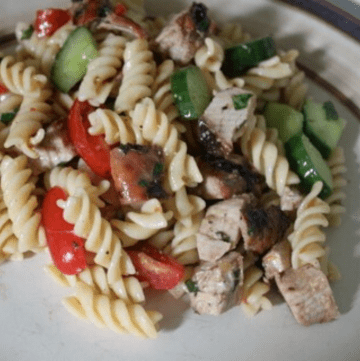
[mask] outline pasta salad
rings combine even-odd
[[[167,290],[176,298],[185,298],[195,313],[217,315],[239,306],[249,317],[271,308],[270,288],[276,289],[283,297],[297,321],[304,326],[336,319],[340,314],[329,283],[340,276],[336,268],[330,261],[324,228],[340,226],[343,211],[345,160],[343,150],[338,144],[346,122],[338,114],[332,102],[320,103],[308,96],[305,75],[297,66],[298,50],[281,51],[271,36],[254,39],[237,23],[218,24],[204,4],[196,3],[167,19],[148,16],[141,1],[117,0],[73,0],[67,9],[50,8],[38,10],[32,24],[18,23],[15,30],[18,44],[14,53],[0,57],[0,196],[3,219],[0,232],[0,261],[22,260],[26,254],[48,251],[52,262],[44,268],[61,286],[73,288],[74,295],[64,299],[63,304],[75,316],[119,333],[155,338],[161,326],[162,314],[146,307],[147,289]]]

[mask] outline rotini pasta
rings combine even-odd
[[[330,207],[326,202],[321,200],[318,196],[322,189],[322,182],[316,182],[310,192],[303,200],[298,209],[293,231],[288,237],[289,240],[292,247],[292,256],[291,254],[292,267],[296,269],[300,267],[304,264],[309,263],[319,267],[319,263],[318,259],[324,255],[325,251],[322,245],[326,239],[324,232],[319,227],[328,227],[328,222],[325,215],[330,212]]]
[[[119,113],[132,110],[137,102],[146,97],[151,96],[151,86],[154,80],[154,75],[156,68],[153,58],[152,52],[149,49],[147,40],[142,39],[138,39],[126,44],[124,55],[123,77],[119,92],[115,102],[115,111]]]
[[[333,151],[328,160],[328,164],[331,172],[333,184],[333,190],[331,195],[324,200],[329,204],[330,208],[330,212],[326,216],[329,222],[329,226],[333,226],[338,227],[341,223],[341,214],[345,213],[345,208],[342,204],[342,201],[347,197],[343,189],[346,186],[347,182],[343,176],[347,170],[345,164],[345,157],[343,148],[337,146]]]
[[[82,282],[77,282],[76,287],[76,295],[71,297],[66,298],[63,302],[66,308],[77,317],[89,320],[97,326],[101,328],[106,327],[118,333],[129,333],[141,337],[155,338],[157,335],[156,324],[162,317],[157,311],[147,311],[139,304],[126,304],[123,300],[110,298],[108,295],[98,293],[90,286]]]
[[[36,251],[45,246],[45,240],[44,229],[40,226],[41,216],[37,210],[38,204],[36,196],[32,194],[35,188],[31,169],[27,168],[27,160],[26,156],[22,155],[16,158],[12,158],[6,155],[2,160],[0,168],[1,174],[1,186],[4,198],[4,202],[8,209],[8,213],[13,225],[13,229],[14,233],[18,239],[18,248],[19,252],[23,253],[27,251]]]
[[[86,74],[80,85],[78,96],[79,100],[82,101],[88,100],[93,106],[98,106],[106,101],[114,85],[114,79],[118,72],[122,64],[122,59],[125,47],[126,41],[125,37],[114,35],[110,33],[100,45],[98,57],[91,61],[88,65]]]

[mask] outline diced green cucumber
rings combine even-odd
[[[241,76],[244,72],[250,68],[255,66],[259,63],[272,57],[276,55],[276,48],[275,43],[272,37],[267,37],[259,39],[244,44],[240,44],[236,46],[226,49],[222,69],[223,72],[226,76],[231,77]]]
[[[320,152],[325,159],[329,157],[332,151],[337,145],[340,139],[346,123],[344,119],[339,118],[334,106],[332,102],[317,103],[309,99],[307,99],[304,104],[303,110],[304,116],[304,132]]]
[[[58,89],[65,93],[68,93],[74,85],[78,83],[84,76],[87,70],[87,66],[90,61],[98,56],[97,45],[90,31],[85,27],[79,27],[70,33],[63,46],[57,55],[51,70],[51,79]]]
[[[171,78],[171,89],[174,101],[179,111],[181,117],[188,120],[198,119],[203,113],[209,104],[212,98],[210,89],[203,74],[199,68],[195,66],[191,66],[184,69],[182,69],[174,73]]]
[[[269,102],[266,106],[264,110],[264,116],[266,120],[266,124],[268,128],[275,128],[279,131],[279,139],[285,143],[296,134],[301,134],[303,130],[303,123],[304,119],[303,114],[295,109],[288,105],[275,102]]]
[[[319,197],[324,199],[330,195],[333,187],[332,180],[332,176],[329,167],[316,147],[312,144],[307,136],[303,134],[298,134],[291,138],[285,145],[286,154],[291,168],[294,171],[298,174],[301,180],[301,185],[306,192],[310,192],[312,187],[317,181],[323,181],[323,187]]]

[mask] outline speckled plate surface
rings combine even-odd
[[[240,20],[246,30],[255,36],[273,34],[279,47],[284,49],[297,48],[302,52],[299,61],[309,76],[310,94],[318,101],[333,100],[342,117],[349,121],[341,142],[345,149],[348,171],[346,177],[349,181],[346,191],[348,196],[345,202],[347,210],[340,228],[329,230],[327,243],[331,249],[331,259],[340,269],[343,279],[333,284],[333,290],[341,312],[341,318],[328,324],[303,327],[297,324],[284,303],[276,304],[271,311],[262,312],[252,319],[247,319],[237,307],[219,317],[200,316],[193,313],[182,300],[176,301],[166,294],[156,295],[149,303],[149,308],[158,309],[164,314],[161,331],[157,340],[142,340],[129,336],[118,335],[108,330],[99,329],[91,324],[77,320],[62,307],[61,298],[69,294],[69,290],[61,288],[43,272],[43,267],[48,261],[47,255],[41,254],[21,262],[11,262],[0,265],[0,361],[65,360],[107,361],[124,360],[132,361],[139,360],[175,361],[186,360],[216,360],[239,361],[244,360],[291,361],[356,361],[360,360],[360,221],[360,200],[359,177],[360,151],[360,43],[354,38],[312,14],[282,2],[267,0],[219,0],[204,1],[219,19]],[[32,19],[37,8],[45,7],[42,0],[0,0],[0,35],[6,34],[16,21]],[[151,14],[165,14],[182,9],[188,2],[175,0],[170,2],[153,0],[147,5]],[[61,0],[47,0],[46,7],[54,6],[65,7],[68,2]]]

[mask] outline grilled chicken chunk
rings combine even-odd
[[[45,136],[41,143],[35,146],[34,149],[39,155],[39,157],[35,159],[29,159],[29,165],[32,167],[34,175],[40,174],[62,163],[66,163],[73,159],[77,154],[75,149],[70,140],[66,127],[66,122],[62,120],[58,120],[51,123],[45,130]]]
[[[233,154],[228,159],[207,155],[197,161],[204,180],[195,190],[197,194],[206,200],[215,200],[228,199],[238,194],[249,193],[260,194],[263,184],[263,177],[256,173],[255,172],[245,158],[239,155]]]
[[[215,25],[213,21],[208,18],[206,6],[200,3],[196,3],[194,2],[190,8],[174,16],[170,21],[163,29],[156,39],[156,43],[160,52],[167,55],[175,61],[182,65],[188,64],[194,57],[196,52],[204,43],[205,38],[212,34],[215,29]]]
[[[207,262],[203,262],[197,267],[191,280],[193,286],[190,295],[191,306],[197,313],[202,314],[218,315],[240,302],[243,282],[243,258],[241,254],[235,251],[230,252],[215,263]]]
[[[256,97],[248,91],[234,87],[219,92],[215,95],[208,107],[198,121],[198,129],[200,142],[202,143],[208,153],[218,156],[226,157],[233,151],[233,142],[242,135],[242,131],[246,122],[254,113],[256,105]],[[238,96],[246,96],[251,95],[247,100],[245,108],[237,109],[235,106],[236,100]]]
[[[320,270],[309,264],[295,270],[290,268],[281,274],[277,274],[275,278],[277,286],[285,299],[295,318],[301,324],[307,326],[316,323],[328,322],[339,317],[339,311],[327,278],[325,274]]]
[[[280,199],[280,204],[281,210],[286,211],[293,211],[297,209],[302,201],[304,197],[299,190],[286,186],[283,194]]]
[[[240,228],[244,242],[245,250],[249,251],[253,251],[261,254],[268,250],[276,243],[283,239],[290,224],[289,218],[276,206],[271,206],[265,209],[263,208],[249,206],[243,210],[240,222]]]
[[[262,259],[262,264],[264,268],[265,272],[265,276],[267,279],[271,279],[275,277],[275,275],[283,272],[287,269],[291,267],[291,245],[286,239],[280,242],[275,244],[271,249]]]
[[[255,201],[252,195],[245,194],[240,197],[219,202],[209,207],[204,218],[201,223],[197,236],[197,246],[200,260],[212,262],[216,262],[218,260],[226,253],[236,247],[241,238],[240,224],[240,220],[242,216],[242,211],[249,204]]]

